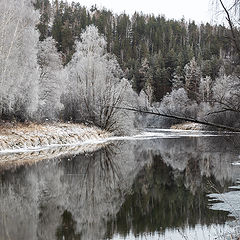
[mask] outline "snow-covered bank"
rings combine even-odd
[[[23,125],[19,124],[11,126],[3,125],[0,128],[0,153],[14,152],[31,151],[35,150],[39,151],[44,148],[54,147],[58,145],[67,145],[80,144],[86,142],[90,140],[93,141],[98,140],[105,139],[110,136],[110,133],[101,130],[95,127],[88,127],[81,124],[62,123],[48,124],[32,124],[27,125]]]

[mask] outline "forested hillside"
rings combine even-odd
[[[35,121],[39,122],[50,121],[72,121],[92,124],[107,130],[120,132],[128,126],[132,129],[140,123],[147,123],[146,119],[136,119],[134,113],[129,111],[128,107],[163,113],[181,120],[221,123],[228,126],[240,127],[239,121],[240,105],[239,70],[238,29],[234,26],[228,27],[206,24],[198,25],[193,22],[170,20],[162,16],[145,15],[141,13],[135,13],[132,17],[124,13],[119,15],[105,9],[98,9],[95,5],[89,10],[78,3],[68,3],[64,1],[34,0],[1,0],[0,5],[0,120]],[[157,118],[157,123],[162,127],[165,120]],[[177,123],[171,121],[167,118],[167,125]]]
[[[151,101],[160,101],[165,94],[170,91],[176,81],[184,84],[186,79],[186,69],[184,68],[194,57],[196,61],[196,66],[200,68],[202,77],[210,76],[214,81],[218,75],[220,67],[224,62],[226,71],[232,72],[231,63],[236,60],[234,54],[234,50],[229,42],[231,35],[230,30],[223,26],[213,26],[206,24],[197,25],[194,21],[187,22],[183,19],[180,21],[167,19],[163,16],[146,15],[136,12],[132,17],[124,13],[119,15],[105,9],[99,9],[94,5],[90,10],[78,3],[68,3],[64,1],[56,1],[51,5],[50,0],[38,0],[35,7],[40,10],[41,16],[41,20],[38,26],[41,34],[39,40],[43,40],[47,37],[51,36],[56,40],[58,52],[61,52],[64,64],[68,63],[71,59],[75,51],[75,40],[80,38],[80,33],[89,25],[93,24],[98,27],[99,32],[105,36],[107,43],[107,51],[116,56],[119,63],[124,72],[125,77],[129,79],[134,89],[138,94],[143,88],[148,95]]]

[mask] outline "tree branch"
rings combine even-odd
[[[234,28],[229,12],[223,3],[222,0],[219,0],[221,4],[221,5],[225,12],[227,16],[226,19],[227,20],[230,27],[231,32],[232,36],[232,41],[233,39],[234,44],[239,55],[240,55],[240,49],[237,38],[235,33]]]
[[[212,123],[213,122],[207,122],[192,118],[178,116],[167,114],[165,114],[158,112],[143,110],[140,109],[123,107],[109,106],[110,107],[111,107],[122,110],[131,111],[139,113],[141,113],[155,115],[168,118],[185,121],[202,124],[203,125],[209,126],[221,129],[226,130],[233,132],[240,132],[240,129],[224,125]]]

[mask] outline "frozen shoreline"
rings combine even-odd
[[[29,152],[35,152],[44,151],[50,149],[69,147],[77,147],[91,145],[89,146],[104,144],[108,142],[126,140],[144,140],[158,138],[175,138],[187,136],[197,137],[208,136],[216,136],[215,132],[208,132],[196,129],[184,129],[183,125],[176,126],[176,125],[169,129],[156,129],[153,131],[150,129],[142,129],[136,135],[122,136],[115,136],[108,132],[102,130],[96,127],[89,127],[81,124],[65,123],[57,123],[53,124],[38,124],[22,125],[18,124],[10,127],[0,126],[0,156],[5,154]],[[192,125],[188,125],[194,127]]]
[[[12,126],[0,125],[0,170],[16,167],[27,164],[31,165],[39,161],[55,159],[62,157],[70,158],[79,154],[87,154],[98,150],[113,142],[124,141],[142,141],[169,138],[192,137],[199,137],[222,136],[213,132],[208,132],[196,130],[162,129],[141,129],[137,134],[130,136],[115,136],[110,133],[95,127],[88,127],[80,124],[64,123],[56,123],[54,124],[33,124],[25,125],[17,124]]]
[[[43,124],[34,124],[32,123],[28,125],[17,124],[13,126],[9,126],[5,125],[1,126],[0,131],[0,154],[11,153],[23,152],[30,151],[40,151],[44,149],[49,148],[60,146],[68,146],[76,144],[87,143],[91,140],[91,144],[96,141],[98,143],[100,139],[105,139],[111,136],[111,134],[98,128],[85,126],[81,124],[65,123]]]

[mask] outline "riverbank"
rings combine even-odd
[[[103,139],[108,137],[112,134],[95,127],[89,127],[82,124],[64,123],[50,123],[38,124],[34,123],[26,124],[13,124],[7,123],[0,125],[0,153],[18,152],[41,149],[41,148],[52,147],[59,145],[68,145],[79,144],[88,141],[93,141]]]
[[[184,130],[203,130],[204,128],[205,127],[201,124],[195,123],[189,123],[188,122],[184,123],[178,124],[171,126],[171,129]]]

